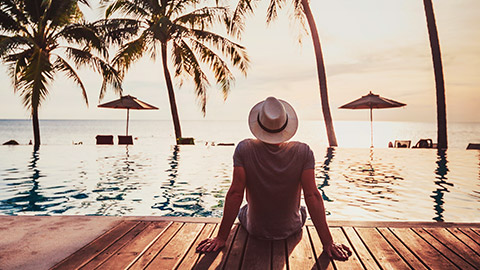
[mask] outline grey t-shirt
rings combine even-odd
[[[314,169],[315,164],[313,152],[307,144],[293,141],[275,145],[267,144],[255,139],[247,139],[242,141],[237,145],[233,158],[235,167],[244,167],[246,174],[246,197],[248,205],[246,209],[246,220],[241,220],[242,224],[250,234],[267,239],[284,239],[301,229],[303,223],[300,211],[301,187],[301,176],[303,171],[307,169]]]

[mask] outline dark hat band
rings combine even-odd
[[[259,114],[257,114],[257,121],[260,127],[264,130],[270,133],[278,133],[284,130],[286,127],[288,123],[288,113],[286,116],[286,120],[283,126],[278,129],[270,129],[264,126],[261,122],[259,116]]]

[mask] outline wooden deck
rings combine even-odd
[[[320,240],[313,226],[308,223],[301,233],[281,241],[265,241],[251,237],[238,223],[232,231],[226,247],[219,252],[208,254],[195,253],[195,248],[202,239],[215,235],[219,223],[194,220],[187,222],[180,220],[142,220],[125,220],[87,245],[57,264],[53,269],[480,269],[480,224],[435,223],[377,222],[330,222],[331,232],[336,242],[344,243],[352,249],[353,255],[347,262],[331,261],[322,252]]]

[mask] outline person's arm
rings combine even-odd
[[[234,167],[233,174],[233,178],[232,183],[227,193],[225,200],[224,210],[222,219],[218,233],[216,237],[212,239],[206,239],[201,242],[200,243],[197,248],[197,251],[206,252],[216,251],[224,246],[227,239],[230,233],[231,228],[238,214],[243,199],[246,182],[246,176],[245,171],[243,167]]]
[[[316,186],[314,173],[314,169],[308,169],[303,171],[301,179],[302,188],[304,193],[304,197],[310,216],[320,238],[325,252],[331,257],[338,260],[347,260],[352,253],[348,247],[342,244],[334,244],[326,219],[324,204],[322,197]]]

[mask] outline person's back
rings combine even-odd
[[[204,252],[215,251],[224,246],[237,215],[242,226],[253,236],[270,239],[285,239],[302,228],[306,218],[306,211],[300,207],[301,191],[303,190],[306,202],[310,215],[323,245],[324,250],[330,257],[340,260],[346,260],[351,254],[350,248],[334,243],[327,224],[323,200],[316,186],[314,168],[314,156],[308,145],[298,142],[287,142],[296,132],[298,125],[298,119],[292,106],[286,102],[270,97],[252,107],[249,116],[249,126],[252,133],[258,140],[248,139],[239,143],[234,154],[234,166],[232,183],[225,199],[223,216],[217,236],[212,239],[206,239],[199,244],[196,250]],[[246,190],[247,204],[240,210]]]
[[[300,213],[301,183],[301,176],[304,169],[314,169],[314,159],[313,154],[308,145],[300,142],[286,142],[279,144],[268,144],[256,139],[246,139],[238,144],[234,156],[234,167],[244,167],[246,174],[246,198],[249,206],[240,210],[239,219],[249,232],[258,237],[270,239],[283,239],[300,230],[305,221],[306,215],[305,210]]]

